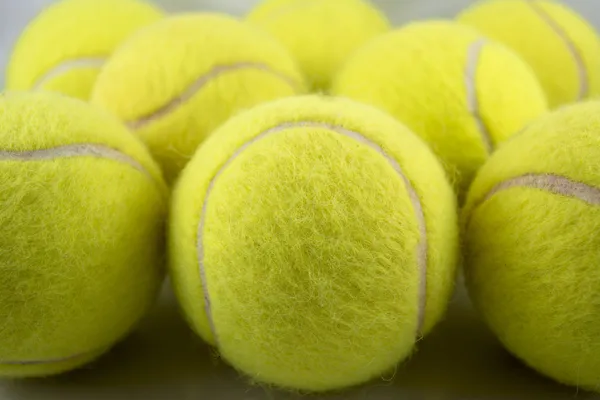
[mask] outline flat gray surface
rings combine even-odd
[[[181,317],[173,295],[166,284],[160,303],[138,331],[96,363],[81,370],[53,379],[20,381],[0,383],[0,400],[123,400],[127,399],[162,400],[212,399],[251,400],[298,400],[307,398],[247,384],[245,379],[222,361],[190,331]],[[419,344],[418,351],[409,361],[400,366],[395,373],[364,386],[338,395],[311,396],[307,399],[389,400],[394,399],[421,400],[525,400],[600,399],[600,397],[556,384],[534,373],[504,351],[474,313],[462,288],[459,288],[445,321],[427,338]]]
[[[174,299],[169,290],[165,290],[157,307],[139,330],[96,363],[79,371],[52,379],[0,382],[0,400],[23,400],[140,399],[153,400],[219,399],[246,400],[303,398],[265,388],[249,386],[244,378],[226,365],[188,329],[180,316]],[[420,343],[418,352],[394,373],[370,384],[342,394],[323,397],[330,399],[478,400],[595,399],[600,397],[556,384],[538,375],[507,354],[487,330],[474,313],[463,290],[459,289],[445,320],[430,336]],[[14,40],[30,18],[51,0],[0,0],[0,88],[2,84],[3,69]],[[434,17],[450,17],[467,4],[470,0],[379,0],[379,5],[388,12],[394,23],[400,24],[410,20]],[[239,15],[252,7],[255,1],[233,0],[163,0],[162,5],[170,11],[201,9],[226,11]],[[596,0],[573,0],[569,3],[600,27],[600,2]]]

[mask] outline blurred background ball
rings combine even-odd
[[[595,97],[600,95],[600,38],[592,25],[563,2],[548,0],[527,1],[523,0],[490,0],[477,3],[458,15],[459,21],[478,29],[489,38],[500,41],[513,49],[530,64],[538,76],[548,97],[550,106],[554,108],[564,104]]]
[[[302,70],[307,77],[314,91],[327,91],[336,72],[354,51],[371,39],[390,29],[389,22],[384,14],[367,0],[263,0],[247,17],[248,21],[264,29],[283,44],[298,61]]]
[[[162,167],[168,181],[173,182],[199,145],[221,124],[240,111],[266,101],[306,92],[305,80],[291,55],[280,43],[259,29],[225,14],[207,13],[189,13],[170,16],[144,29],[123,44],[104,67],[93,90],[91,102],[113,113],[146,143]]]
[[[136,30],[161,18],[163,12],[149,3],[136,0],[64,0],[47,8],[31,21],[16,43],[7,68],[7,88],[14,90],[40,89],[60,92],[80,99],[87,100],[99,72],[116,47]]]
[[[475,30],[451,21],[438,20],[413,23],[378,37],[357,51],[336,76],[332,90],[333,94],[349,97],[378,107],[390,113],[424,139],[441,159],[459,195],[464,195],[477,170],[500,144],[547,110],[547,101],[538,81],[531,68],[514,52],[500,43],[488,40]]]

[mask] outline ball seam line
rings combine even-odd
[[[536,1],[529,0],[527,2],[535,13],[553,30],[564,43],[568,51],[571,55],[576,65],[580,83],[579,91],[577,100],[581,100],[587,97],[589,90],[589,78],[588,73],[583,56],[573,41],[568,35],[566,31],[560,26],[558,22],[551,17]]]
[[[39,89],[49,81],[52,79],[76,69],[93,68],[100,68],[105,64],[106,59],[102,57],[83,57],[81,58],[73,59],[64,61],[53,67],[38,78],[36,80],[32,87],[34,89]]]
[[[486,125],[480,112],[479,103],[479,97],[477,93],[477,87],[476,83],[477,71],[480,61],[483,48],[488,41],[484,39],[480,39],[471,44],[468,49],[465,73],[465,82],[467,97],[467,107],[469,112],[476,122],[481,139],[488,154],[490,154],[493,150],[493,141],[489,130]]]
[[[0,161],[19,161],[23,162],[32,161],[53,160],[63,158],[86,157],[92,157],[106,159],[128,165],[135,169],[154,181],[156,180],[139,162],[132,157],[113,148],[100,144],[83,143],[81,144],[73,144],[44,149],[28,151],[12,151],[0,150]]]
[[[198,78],[179,95],[158,108],[158,109],[134,120],[127,121],[126,124],[131,130],[138,130],[176,111],[182,105],[194,97],[206,85],[223,74],[230,72],[247,69],[251,69],[264,72],[277,78],[285,82],[298,93],[299,83],[292,78],[264,63],[246,62],[240,62],[232,64],[216,66]]]
[[[428,241],[425,214],[419,196],[412,184],[396,160],[390,156],[377,144],[359,133],[337,125],[312,121],[283,122],[258,134],[246,142],[235,151],[219,169],[211,180],[207,189],[201,211],[200,220],[198,226],[196,243],[199,272],[205,303],[205,311],[214,340],[217,347],[219,341],[212,314],[211,302],[206,275],[206,269],[204,263],[204,250],[203,237],[209,199],[212,191],[217,180],[227,167],[246,149],[254,143],[270,135],[282,132],[288,129],[307,127],[327,129],[340,135],[348,137],[371,148],[385,158],[402,180],[410,198],[419,228],[419,240],[416,248],[417,266],[419,278],[417,304],[418,302],[417,329],[416,336],[421,336],[425,318],[428,253]]]
[[[497,184],[478,201],[474,202],[470,212],[467,217],[465,226],[468,228],[475,210],[481,206],[492,197],[501,192],[515,188],[528,188],[541,190],[553,194],[579,200],[594,206],[600,205],[600,189],[590,185],[556,174],[537,174],[531,173],[508,179]]]
[[[66,362],[75,360],[93,354],[97,351],[89,351],[69,356],[58,358],[53,358],[42,360],[0,360],[0,365],[13,366],[30,366],[52,364]]]
[[[591,205],[600,205],[600,189],[582,182],[576,181],[564,176],[552,174],[526,174],[521,176],[506,180],[494,186],[483,199],[482,203],[488,200],[496,194],[502,191],[517,187],[522,187],[543,190],[555,194],[580,200]]]

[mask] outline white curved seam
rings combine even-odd
[[[95,352],[87,352],[60,358],[53,358],[42,360],[0,360],[0,365],[26,366],[52,364],[71,361],[80,358],[93,354]]]
[[[290,128],[305,127],[323,128],[328,130],[353,139],[368,146],[383,156],[402,179],[410,198],[413,207],[419,230],[419,239],[416,249],[418,276],[419,274],[418,296],[417,336],[421,335],[425,317],[428,251],[427,232],[424,213],[418,194],[396,160],[390,156],[377,144],[358,133],[339,126],[319,122],[307,121],[284,123],[269,129],[259,134],[241,146],[234,153],[221,167],[210,182],[204,200],[197,232],[197,253],[200,279],[204,296],[205,310],[211,331],[215,342],[218,347],[218,338],[212,314],[211,302],[206,275],[206,268],[204,262],[204,250],[203,237],[209,199],[215,183],[226,168],[246,149],[254,143],[270,135],[278,133]]]
[[[564,43],[568,51],[575,62],[580,84],[579,91],[577,100],[581,100],[587,97],[589,92],[589,78],[588,73],[583,56],[575,44],[568,35],[566,31],[540,6],[534,1],[529,0],[529,3],[531,7],[550,27],[559,37]]]
[[[142,173],[152,180],[156,179],[137,161],[128,155],[107,146],[99,144],[94,144],[84,143],[82,144],[74,144],[45,149],[29,151],[12,151],[0,150],[0,161],[20,161],[24,162],[29,161],[54,160],[54,159],[80,157],[93,157],[111,160],[128,165]]]
[[[38,79],[33,85],[33,89],[38,89],[52,79],[76,69],[95,68],[101,68],[104,64],[106,60],[105,58],[95,57],[90,57],[88,58],[79,58],[65,61],[57,65],[48,71]]]
[[[207,73],[201,76],[178,96],[156,110],[147,115],[131,121],[126,122],[127,126],[132,130],[138,130],[155,121],[164,117],[177,110],[177,108],[188,101],[194,96],[206,85],[216,78],[225,73],[237,71],[244,69],[250,69],[262,71],[271,75],[285,82],[297,92],[298,83],[291,78],[280,72],[275,70],[268,65],[263,63],[245,62],[236,63],[236,64],[217,66]],[[197,111],[202,113],[202,110]]]
[[[537,189],[558,195],[573,198],[595,206],[600,205],[600,189],[571,179],[563,176],[552,174],[527,174],[521,176],[506,180],[493,187],[487,194],[481,202],[482,203],[488,200],[497,193],[513,188],[518,187]]]
[[[464,79],[465,80],[467,104],[468,110],[476,122],[481,139],[488,154],[490,154],[493,150],[493,141],[489,130],[486,125],[480,112],[479,101],[477,90],[477,71],[480,61],[482,50],[486,43],[486,39],[480,39],[470,45],[467,56],[467,60]]]

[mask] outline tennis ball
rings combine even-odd
[[[450,21],[426,21],[413,23],[375,39],[358,51],[337,76],[333,88],[333,93],[380,107],[406,124],[427,142],[442,161],[459,194],[463,195],[476,172],[498,145],[539,116],[547,111],[547,100],[531,68],[509,49],[502,45],[485,39],[475,30]]]
[[[162,166],[168,180],[172,182],[203,140],[217,127],[238,112],[263,102],[304,92],[304,80],[292,58],[282,46],[266,34],[229,16],[208,13],[204,14],[185,14],[169,17],[145,29],[123,45],[106,65],[96,82],[91,101],[115,114],[143,139]]]
[[[563,383],[597,391],[600,384],[600,322],[597,316],[600,299],[600,234],[598,228],[600,217],[600,122],[600,102],[587,102],[567,107],[539,120],[522,133],[503,145],[481,169],[470,190],[464,212],[465,226],[465,264],[467,282],[471,297],[484,318],[506,348],[538,371]]]
[[[368,106],[341,99],[304,96],[267,103],[230,120],[203,144],[183,173],[174,190],[169,240],[171,280],[193,330],[217,348],[228,362],[254,380],[294,390],[327,391],[354,385],[379,377],[411,354],[418,338],[428,333],[442,317],[452,290],[458,251],[456,205],[452,189],[437,159],[419,138],[388,115]]]
[[[147,3],[131,0],[64,0],[49,7],[30,23],[16,44],[7,68],[6,84],[9,89],[16,90],[41,89],[63,93],[78,98],[87,100],[98,73],[107,58],[123,40],[141,27],[159,19],[162,15],[159,10]]]
[[[477,3],[458,16],[458,21],[477,28],[488,37],[501,41],[519,53],[534,69],[548,97],[550,106],[554,107],[600,95],[600,39],[591,24],[565,5],[556,1],[495,0]]]
[[[389,30],[390,25],[385,15],[366,0],[264,0],[247,16],[247,20],[270,33],[288,48],[298,61],[302,70],[315,91],[327,91],[336,72],[353,52],[372,38]]]
[[[132,329],[153,303],[162,279],[163,223],[166,206],[166,188],[158,168],[143,145],[116,120],[78,100],[46,92],[8,92],[0,98],[0,222],[0,376],[19,377],[52,375],[78,367],[98,357]]]

